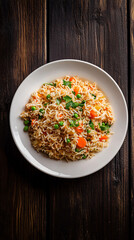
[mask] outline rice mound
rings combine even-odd
[[[34,92],[25,106],[25,111],[20,114],[20,117],[25,121],[27,121],[27,128],[32,145],[38,152],[43,152],[49,155],[50,158],[61,160],[73,161],[93,157],[95,153],[100,152],[103,148],[108,146],[109,139],[111,135],[110,128],[114,121],[113,111],[110,104],[102,91],[97,87],[96,83],[91,83],[88,81],[83,81],[76,76],[74,77],[66,76],[63,78],[57,79],[53,82],[43,84],[40,89]],[[86,145],[83,147],[79,147],[79,139],[84,139]]]

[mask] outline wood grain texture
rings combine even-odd
[[[130,136],[130,143],[129,143],[131,147],[131,153],[130,158],[131,156],[130,163],[130,175],[131,173],[130,180],[130,188],[131,204],[130,208],[131,214],[131,239],[133,239],[134,233],[134,68],[133,70],[134,66],[134,0],[130,0],[129,10],[130,12],[130,39],[130,57],[130,63],[130,74],[129,85],[130,93],[129,91],[130,97],[130,106],[129,104],[130,122],[131,127]]]
[[[51,179],[49,188],[50,196],[50,239],[106,239],[129,239],[129,178],[128,139],[127,137],[121,149],[112,162],[103,169],[93,175],[80,179],[67,181],[67,180]],[[113,1],[100,0],[90,1],[79,0],[73,1],[60,0],[56,1],[50,0],[48,5],[49,23],[49,61],[65,58],[75,58],[85,60],[93,63],[99,66],[108,72],[120,86],[127,100],[128,94],[127,41],[127,0]]]
[[[10,1],[6,0],[0,0],[0,7],[0,76],[0,176],[0,240],[23,240],[35,239],[60,240],[64,239],[70,240],[74,239],[81,240],[110,240],[129,239],[133,239],[134,233],[134,160],[134,87],[133,73],[134,59],[134,0],[114,0],[110,1],[106,0],[27,0],[20,1],[14,0]],[[68,180],[54,178],[41,173],[30,165],[21,155],[14,144],[10,133],[9,124],[9,110],[12,98],[17,88],[26,76],[35,69],[48,61],[50,61],[64,58],[75,58],[85,60],[93,63],[99,66],[108,72],[120,86],[125,96],[126,100],[129,100],[129,108],[131,120],[129,127],[130,136],[129,149],[128,148],[128,136],[121,149],[114,159],[104,168],[92,175],[80,179]],[[130,15],[130,28],[127,33],[127,26]],[[129,47],[128,39],[130,42],[130,49],[126,49]],[[130,90],[128,99],[128,86]],[[128,4],[129,14],[127,11],[127,3]],[[129,62],[130,67],[128,72]]]
[[[3,240],[7,239],[11,240],[20,239],[45,239],[46,235],[46,210],[47,180],[46,176],[35,169],[23,158],[17,149],[10,134],[9,123],[9,109],[13,95],[19,85],[29,73],[41,65],[46,62],[46,58],[47,54],[46,49],[46,1],[35,1],[31,0],[17,1],[0,1],[0,53],[1,57],[0,72],[0,85],[1,83],[0,92],[0,228],[1,226],[0,235],[0,239]]]

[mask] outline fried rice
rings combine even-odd
[[[59,160],[75,161],[76,160],[90,158],[94,156],[98,152],[102,151],[103,148],[108,146],[109,139],[112,133],[111,131],[111,127],[114,122],[114,115],[110,103],[102,91],[97,87],[96,83],[91,83],[88,81],[84,81],[75,76],[65,76],[64,78],[60,78],[50,83],[44,83],[41,88],[34,92],[25,106],[25,110],[19,115],[24,121],[25,126],[23,131],[28,131],[32,146],[39,152],[45,153],[51,158]]]

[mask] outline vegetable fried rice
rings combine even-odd
[[[73,161],[81,159],[91,158],[95,153],[100,152],[103,148],[108,146],[108,142],[111,135],[110,128],[114,122],[114,118],[111,106],[104,94],[99,88],[98,90],[96,83],[91,83],[88,81],[84,81],[74,76],[66,76],[66,77],[58,79],[51,83],[44,83],[39,90],[35,91],[31,96],[28,103],[25,106],[25,111],[21,113],[20,117],[24,120],[24,132],[28,131],[31,142],[33,146],[37,151],[46,153],[51,158],[61,160]]]

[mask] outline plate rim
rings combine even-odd
[[[127,105],[126,100],[123,93],[121,89],[113,78],[104,70],[96,65],[86,61],[75,59],[59,59],[61,60],[52,61],[48,63],[42,65],[34,70],[25,78],[23,80],[19,86],[17,88],[13,96],[10,107],[9,116],[9,124],[12,137],[16,146],[24,158],[33,166],[37,169],[44,173],[52,176],[55,177],[67,179],[72,179],[79,178],[83,177],[88,176],[98,171],[103,168],[109,163],[111,162],[121,148],[123,144],[127,133],[128,127],[128,109]],[[95,170],[90,173],[81,174],[77,174],[77,176],[72,176],[65,174],[59,174],[58,172],[51,170],[47,168],[50,172],[46,171],[39,166],[35,166],[37,165],[29,160],[29,159],[23,152],[19,144],[17,144],[17,140],[16,140],[14,132],[12,128],[12,121],[11,117],[12,109],[14,103],[14,99],[19,89],[27,78],[32,74],[41,69],[55,63],[59,63],[57,62],[77,62],[86,64],[98,69],[99,70],[108,76],[118,89],[122,97],[124,104],[126,115],[126,123],[124,133],[122,140],[119,145],[118,150],[109,161],[105,164],[105,163],[100,167],[96,168]],[[41,166],[41,163],[40,164]]]

